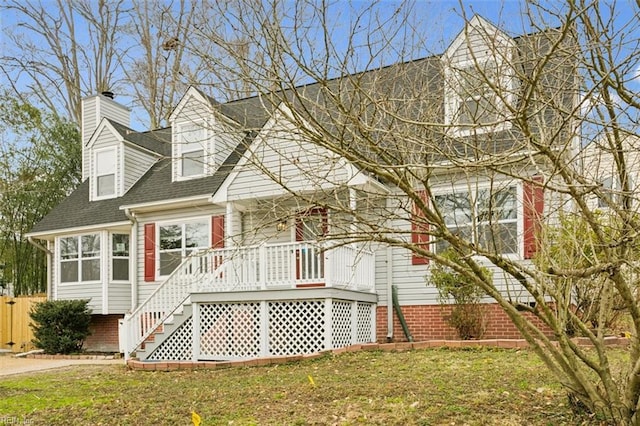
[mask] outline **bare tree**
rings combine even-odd
[[[179,0],[171,2],[151,1],[135,2],[129,14],[130,20],[125,28],[131,39],[139,42],[139,46],[122,53],[122,65],[127,82],[134,90],[136,103],[144,108],[149,117],[150,128],[154,129],[166,125],[168,117],[184,92],[189,85],[203,85],[212,80],[212,76],[203,73],[205,61],[192,57],[186,48],[195,30],[195,24],[202,14],[202,10],[196,3],[185,0]]]
[[[236,40],[233,33],[220,24],[221,15],[210,14],[208,2],[177,0],[169,2],[147,0],[130,3],[122,1],[59,0],[45,3],[38,0],[16,1],[10,0],[0,8],[15,18],[17,23],[4,29],[11,46],[1,57],[0,70],[16,95],[44,110],[64,116],[77,123],[81,120],[80,100],[84,97],[105,91],[111,91],[121,95],[141,114],[140,121],[148,121],[152,129],[165,126],[169,115],[188,86],[194,85],[228,99],[248,94],[247,89],[242,89],[217,65],[224,50],[220,45],[227,44],[237,53],[246,50],[246,43]],[[203,26],[207,28],[209,46],[200,46],[197,34]],[[230,11],[234,4],[224,2],[224,8]],[[202,52],[207,51],[207,55],[192,55],[192,51]],[[215,33],[215,43],[209,43]]]
[[[12,45],[2,56],[2,71],[17,95],[28,98],[50,111],[55,112],[79,123],[81,118],[80,99],[87,94],[111,90],[119,83],[118,62],[119,41],[118,36],[119,27],[124,11],[123,1],[70,1],[56,0],[54,6],[37,1],[9,1],[2,8],[16,16],[17,24],[7,35]]]
[[[259,98],[266,117],[277,115],[283,127],[257,128],[264,137],[247,148],[252,167],[287,190],[289,203],[327,207],[333,214],[331,233],[326,238],[333,244],[363,243],[404,248],[414,256],[446,266],[476,284],[489,299],[498,304],[577,403],[617,424],[637,424],[640,398],[640,309],[638,305],[638,179],[633,178],[635,144],[624,143],[637,135],[639,102],[631,80],[638,68],[640,24],[637,14],[622,18],[613,4],[583,0],[553,10],[532,4],[522,13],[522,28],[534,29],[530,34],[514,38],[476,17],[469,17],[458,46],[445,53],[405,62],[412,52],[426,52],[412,4],[384,19],[373,6],[355,10],[336,34],[329,4],[313,2],[282,3],[246,2],[226,22],[265,55],[258,62],[230,47],[225,54],[236,60],[224,70],[263,95]],[[614,306],[624,311],[630,326],[629,360],[615,363],[604,342],[611,322],[605,321]],[[606,158],[615,184],[609,188],[584,165],[584,146],[598,147],[596,158]],[[590,307],[589,320],[575,305],[576,290],[586,279],[596,283],[598,296]],[[562,240],[555,231],[568,216],[578,221],[589,237],[575,233]],[[373,184],[356,187],[349,184],[357,174],[375,177],[386,189]],[[547,248],[572,245],[581,262],[567,262],[565,252]],[[266,146],[281,155],[275,170],[264,153]],[[587,350],[572,338],[577,331],[594,347]],[[279,200],[270,207],[281,215],[287,213],[287,203]],[[443,255],[447,248],[457,252],[456,261]],[[289,180],[291,169],[306,179]],[[518,223],[539,224],[524,230]]]

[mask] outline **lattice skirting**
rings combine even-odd
[[[375,341],[375,304],[356,301],[329,299],[315,300],[265,301],[234,303],[193,303],[193,314],[152,352],[147,360],[234,360],[270,356],[305,354]]]

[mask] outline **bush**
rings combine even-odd
[[[444,265],[436,264],[431,269],[431,283],[438,289],[440,304],[447,304],[453,299],[454,304],[451,314],[447,319],[449,324],[456,329],[460,338],[464,340],[481,338],[484,334],[486,324],[483,310],[480,301],[484,293],[472,280]],[[441,255],[454,263],[461,264],[460,256],[454,251],[449,249]],[[490,280],[490,271],[483,267],[483,272]]]
[[[30,324],[34,332],[34,338],[32,342],[39,348],[50,354],[67,354],[81,351],[85,339],[90,333],[89,328],[91,317],[91,310],[87,307],[89,300],[59,300],[57,301],[46,301],[35,305],[30,312],[30,317],[34,322]]]
[[[617,246],[622,239],[621,234],[624,230],[624,224],[614,215],[609,212],[595,211],[594,219],[600,227],[605,238],[610,238],[609,244],[602,244],[591,225],[581,216],[561,215],[558,223],[546,224],[543,228],[542,238],[544,243],[534,259],[535,264],[540,271],[559,270],[586,270],[608,263],[606,250]],[[586,276],[561,276],[557,274],[549,274],[546,285],[555,292],[554,298],[558,301],[556,309],[570,311],[578,317],[574,319],[567,315],[561,315],[567,335],[582,334],[577,323],[582,323],[593,329],[603,328],[605,332],[617,334],[627,312],[624,298],[613,284],[608,272],[602,271]],[[639,281],[637,263],[640,256],[640,247],[633,244],[624,257],[627,264],[620,266],[619,273],[631,283]]]

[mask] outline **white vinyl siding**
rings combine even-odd
[[[481,18],[474,17],[464,30],[451,45],[443,57],[444,65],[445,124],[452,125],[451,131],[453,136],[464,136],[468,134],[502,130],[510,128],[508,109],[505,104],[514,101],[516,84],[512,67],[512,59],[515,42],[509,36]],[[486,84],[487,79],[493,84]]]
[[[225,215],[225,210],[210,204],[206,204],[187,208],[171,210],[149,214],[139,214],[138,221],[137,249],[131,248],[131,252],[136,256],[137,289],[138,303],[142,303],[157,287],[163,281],[164,277],[152,282],[145,282],[144,241],[145,243],[144,225],[150,223],[156,223],[156,233],[160,225],[164,223],[186,222],[192,220],[206,220],[211,224],[211,217],[217,215]],[[156,238],[156,246],[159,242]],[[159,266],[156,260],[156,268]]]
[[[392,273],[391,282],[398,287],[399,300],[401,305],[434,305],[439,304],[437,288],[429,283],[429,271],[430,265],[413,265],[411,259],[411,253],[403,248],[395,247],[391,249],[391,263]],[[516,280],[505,275],[503,271],[483,259],[477,259],[493,273],[493,278],[496,288],[504,294],[516,300],[525,302],[530,300],[530,296]],[[375,280],[376,291],[379,296],[379,305],[384,306],[388,304],[390,297],[387,293],[387,247],[380,247],[375,254],[376,269]],[[393,229],[405,229],[406,233],[404,237],[408,242],[411,238],[408,216],[398,207],[389,226]],[[390,208],[403,196],[399,193],[390,195]],[[521,220],[520,215],[518,225],[521,230]],[[522,208],[518,201],[518,209]],[[521,199],[520,192],[517,200]],[[491,302],[488,298],[484,302]],[[522,262],[530,262],[526,260]]]
[[[215,114],[209,103],[198,94],[188,92],[181,102],[171,118],[172,134],[172,177],[173,181],[209,175],[213,174],[227,158],[240,142],[245,132],[237,130],[236,124]],[[195,136],[195,143],[191,144],[194,138],[189,135],[192,131]],[[186,141],[183,139],[186,134]]]
[[[90,150],[87,149],[87,143],[99,125],[101,120],[106,117],[115,122],[119,123],[128,127],[130,124],[130,111],[124,106],[112,100],[101,95],[93,95],[82,100],[82,124],[81,128],[82,150],[82,181],[86,180],[90,175]]]
[[[244,198],[262,198],[288,193],[282,188],[282,184],[292,191],[321,191],[346,183],[349,177],[345,166],[329,151],[308,142],[303,141],[301,137],[293,132],[289,123],[281,121],[281,114],[276,114],[272,122],[267,124],[247,154],[249,158],[246,164],[242,166],[228,189],[228,200],[240,200]],[[273,178],[262,172],[255,164],[260,164],[282,183],[275,182]]]
[[[123,194],[127,192],[149,169],[157,160],[157,157],[134,148],[125,144],[124,147],[124,183]]]

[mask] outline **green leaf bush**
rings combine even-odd
[[[430,282],[438,289],[440,303],[447,306],[453,300],[452,310],[447,320],[450,325],[456,329],[460,338],[464,340],[481,338],[484,334],[486,326],[485,315],[480,302],[484,292],[472,279],[443,264],[437,263],[431,268]],[[458,265],[463,265],[458,253],[451,249],[447,249],[441,256]],[[482,273],[486,275],[487,281],[492,276],[488,268],[482,268]]]
[[[42,349],[48,354],[69,354],[81,351],[84,341],[90,334],[91,311],[88,305],[89,300],[59,300],[55,301],[46,301],[35,305],[29,315],[34,322],[30,324],[34,332],[34,337],[32,341],[36,347]]]

